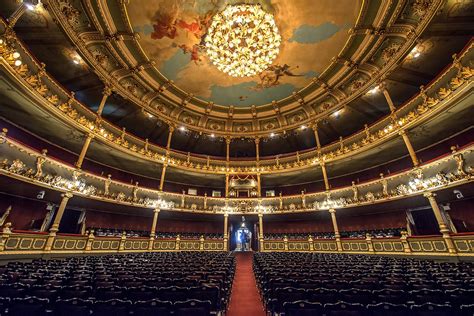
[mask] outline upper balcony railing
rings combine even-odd
[[[274,213],[301,212],[354,207],[386,202],[423,194],[428,191],[435,191],[471,182],[474,178],[474,143],[469,144],[460,149],[453,147],[452,152],[412,169],[366,182],[333,189],[328,191],[273,197],[249,198],[233,198],[198,196],[165,192],[109,179],[102,176],[81,170],[30,148],[8,137],[4,130],[0,137],[0,174],[40,186],[96,200],[143,208],[159,208],[177,211],[205,213],[225,213],[242,214],[263,212]]]

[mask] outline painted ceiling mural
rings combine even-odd
[[[219,71],[207,58],[202,44],[212,17],[230,4],[237,4],[243,2],[228,0],[133,0],[128,7],[128,12],[133,29],[140,34],[140,42],[148,57],[156,62],[156,66],[163,75],[174,82],[179,88],[201,99],[215,104],[241,106],[260,105],[284,98],[307,85],[313,77],[317,77],[329,64],[331,59],[340,52],[349,36],[348,31],[355,23],[363,0],[338,0],[336,6],[334,0],[265,0],[246,2],[261,5],[264,10],[273,14],[282,39],[279,54],[270,67],[262,73],[252,77],[236,78]]]

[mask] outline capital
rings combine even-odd
[[[155,213],[159,213],[160,212],[160,208],[157,208],[152,211]]]
[[[332,208],[327,211],[331,214],[335,214],[336,212],[336,210]]]
[[[435,193],[431,192],[427,192],[423,193],[423,196],[429,199],[433,198],[437,195]]]
[[[102,96],[110,96],[112,93],[112,88],[110,86],[106,85],[103,90],[102,94],[104,95]]]
[[[61,194],[61,197],[64,198],[68,199],[73,197],[73,194],[69,192],[68,192]]]

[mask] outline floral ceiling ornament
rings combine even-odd
[[[224,10],[214,16],[204,41],[208,57],[217,68],[223,72],[235,77],[245,77],[257,75],[267,69],[272,63],[278,54],[281,42],[281,38],[278,28],[275,23],[273,15],[266,12],[258,5],[239,4],[227,6]]]

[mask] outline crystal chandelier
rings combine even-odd
[[[220,70],[234,77],[245,77],[257,75],[269,67],[278,54],[281,42],[281,38],[278,28],[275,23],[273,15],[266,12],[258,5],[239,4],[241,5],[228,5],[224,11],[217,14],[212,18],[212,22],[204,39],[207,54],[212,63]]]

